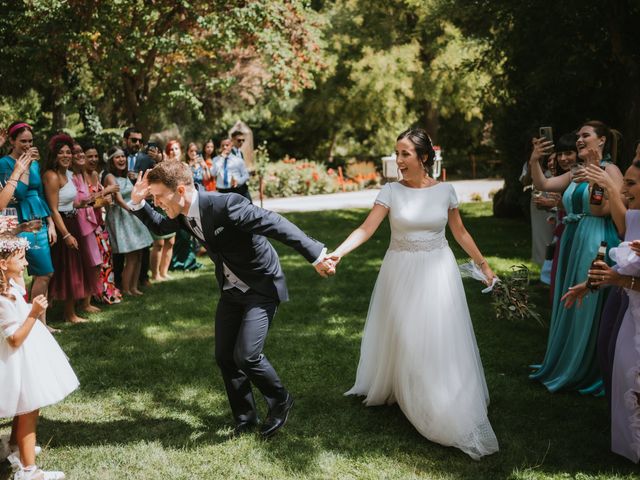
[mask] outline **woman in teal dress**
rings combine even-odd
[[[534,366],[535,370],[529,377],[543,383],[551,393],[560,390],[578,390],[582,393],[602,394],[603,386],[596,356],[597,337],[601,313],[605,298],[606,290],[599,290],[585,299],[580,307],[575,305],[566,309],[560,300],[570,287],[583,281],[602,241],[607,241],[608,249],[618,245],[620,241],[618,233],[610,216],[608,201],[603,199],[601,205],[590,204],[591,189],[582,171],[577,170],[549,179],[545,179],[539,166],[539,157],[549,153],[552,143],[541,139],[533,139],[534,148],[531,158],[532,174],[536,188],[545,191],[564,191],[563,204],[567,213],[563,221],[566,226],[561,240],[559,258],[546,353],[542,364]],[[608,128],[600,122],[593,121],[585,123],[578,132],[576,144],[580,161],[601,165],[617,183],[622,184],[622,173],[612,162],[606,146],[610,145],[612,136]]]
[[[9,179],[18,159],[23,153],[31,151],[34,159],[27,170],[22,174],[15,188],[15,202],[11,202],[9,206],[17,209],[19,223],[39,219],[43,222],[40,230],[35,232],[26,232],[19,234],[29,241],[30,247],[25,254],[28,262],[28,272],[33,278],[30,295],[32,299],[41,294],[46,296],[50,279],[53,273],[53,268],[50,252],[50,242],[55,242],[56,238],[55,228],[51,219],[49,209],[44,194],[39,162],[35,159],[39,158],[38,150],[33,147],[33,140],[32,127],[24,122],[19,121],[11,124],[8,128],[8,135],[11,146],[11,154],[0,158],[0,180]]]

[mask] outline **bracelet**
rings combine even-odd
[[[632,290],[633,290],[635,284],[635,280],[636,278],[637,277],[633,276],[631,278],[631,283],[629,289]]]
[[[62,240],[64,240],[72,235],[70,234],[72,233],[68,233],[62,237]]]
[[[13,184],[15,188],[16,186],[17,188],[18,180],[14,179],[9,179],[5,182],[8,184]]]

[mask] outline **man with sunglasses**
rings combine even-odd
[[[142,150],[143,144],[143,137],[142,132],[135,127],[130,127],[124,130],[123,137],[125,149],[125,154],[127,158],[128,177],[134,184],[136,180],[138,172],[153,168],[155,162]]]
[[[245,160],[241,149],[245,141],[245,135],[239,130],[235,130],[231,135],[233,145],[231,151],[233,155],[243,160]]]

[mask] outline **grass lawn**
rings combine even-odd
[[[266,353],[297,401],[288,424],[278,435],[266,442],[253,435],[231,439],[231,418],[220,375],[213,359],[213,313],[218,295],[212,265],[192,274],[174,274],[175,280],[148,288],[145,297],[107,308],[86,325],[64,325],[57,337],[81,381],[81,388],[62,403],[43,410],[38,431],[39,442],[46,447],[39,464],[44,467],[65,470],[68,479],[285,479],[289,478],[566,479],[638,479],[639,467],[609,452],[609,429],[605,400],[572,393],[549,394],[541,385],[528,380],[529,364],[542,361],[546,343],[546,329],[533,322],[516,324],[496,320],[478,282],[464,281],[491,396],[490,418],[500,443],[501,452],[476,462],[458,450],[431,443],[415,431],[396,406],[365,408],[359,399],[341,395],[352,385],[358,360],[360,340],[372,288],[388,242],[389,232],[386,221],[374,238],[341,262],[337,277],[322,280],[296,252],[277,243],[292,298],[280,308],[268,338]],[[493,266],[504,273],[513,264],[527,263],[530,253],[529,227],[523,221],[492,219],[489,204],[463,204],[464,222]],[[363,209],[336,212],[304,213],[286,215],[311,235],[334,247],[367,215]],[[545,318],[549,318],[547,289],[534,283],[533,298]],[[465,254],[451,241],[456,257],[462,262]],[[8,478],[6,464],[0,467],[0,479]],[[0,423],[0,433],[9,432],[9,422]]]

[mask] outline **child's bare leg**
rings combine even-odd
[[[36,426],[39,414],[39,410],[34,411],[17,417],[17,440],[22,464],[26,467],[35,465]]]

